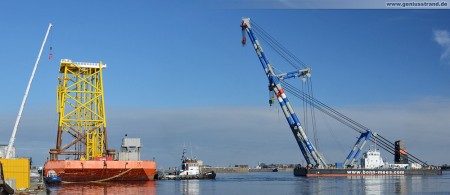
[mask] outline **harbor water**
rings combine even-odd
[[[295,177],[292,173],[281,172],[271,173],[273,172],[240,174],[218,174],[215,180],[161,181],[137,182],[71,184],[64,184],[57,186],[47,187],[46,194],[208,194],[312,194],[450,194],[450,172],[445,170],[442,176],[381,176],[312,178]]]

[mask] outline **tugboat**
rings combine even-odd
[[[44,177],[44,182],[48,185],[60,184],[62,180],[61,179],[54,170],[49,170],[47,173],[46,177]]]
[[[213,171],[202,173],[200,171],[200,165],[198,161],[194,158],[188,158],[186,155],[186,148],[184,148],[181,160],[182,161],[180,169],[166,175],[166,174],[162,173],[158,174],[158,179],[161,180],[189,180],[194,179],[192,180],[207,179],[215,179],[216,175],[217,174]]]

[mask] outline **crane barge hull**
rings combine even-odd
[[[302,167],[298,167],[294,169],[294,176],[311,177],[331,177],[354,176],[402,176],[415,175],[419,176],[428,175],[442,175],[442,169],[342,169],[310,169]]]
[[[47,175],[48,171],[54,170],[61,179],[63,183],[66,182],[89,182],[112,181],[143,181],[154,180],[156,171],[156,163],[150,160],[134,161],[115,161],[91,160],[87,161],[81,160],[50,160],[45,163],[44,171],[44,175]]]

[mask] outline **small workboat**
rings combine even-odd
[[[55,184],[60,184],[61,182],[61,176],[60,178],[54,170],[50,170],[46,173],[48,174],[44,177],[44,181],[45,183],[50,185]]]

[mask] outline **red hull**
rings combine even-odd
[[[45,176],[49,170],[54,170],[61,178],[62,182],[91,182],[114,181],[143,181],[154,180],[156,169],[156,162],[148,160],[140,161],[91,161],[69,160],[52,160],[45,163],[44,174]]]

